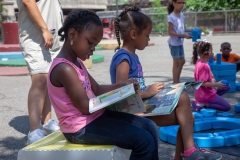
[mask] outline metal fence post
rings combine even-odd
[[[225,11],[225,32],[227,32],[227,26],[228,28],[227,20],[228,22],[227,15],[227,11]]]
[[[116,17],[118,17],[118,0],[116,0]]]
[[[195,11],[195,24],[194,24],[196,28],[197,26],[197,13]]]

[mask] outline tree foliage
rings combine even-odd
[[[187,0],[186,9],[186,10],[191,11],[204,11],[225,10],[229,10],[240,9],[240,0]],[[227,20],[228,30],[233,31],[237,31],[238,26],[239,24],[240,12],[238,11],[229,11],[231,12],[226,12],[227,14]],[[217,13],[217,14],[225,18],[225,12],[219,13],[221,12]]]
[[[2,4],[2,0],[0,0],[0,24],[5,20],[6,20],[8,16],[7,16],[3,13],[7,10],[4,8],[3,2]]]
[[[206,11],[221,10],[225,10],[240,9],[240,1],[238,0],[187,0],[186,8],[191,11]]]
[[[163,34],[163,33],[167,31],[167,12],[166,8],[161,5],[161,1],[159,0],[154,0],[151,6],[151,13],[153,13],[154,14],[152,18],[153,22],[153,31],[156,32]]]

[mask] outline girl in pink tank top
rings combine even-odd
[[[212,44],[209,42],[205,40],[200,40],[196,42],[195,42],[193,46],[194,51],[193,52],[192,63],[195,64],[194,76],[194,80],[197,81],[203,81],[202,85],[199,89],[194,91],[194,94],[196,102],[192,100],[192,104],[193,110],[198,112],[203,108],[211,108],[216,109],[222,111],[227,111],[231,109],[231,105],[222,97],[221,96],[227,92],[230,88],[230,86],[228,85],[223,84],[221,81],[217,82],[216,81],[214,77],[210,67],[207,63],[212,56]]]
[[[115,89],[123,86],[127,84],[134,83],[136,92],[140,91],[137,81],[133,79],[130,79],[121,83],[110,85],[99,85],[91,76],[87,71],[82,62],[89,58],[93,53],[95,46],[101,41],[103,34],[103,29],[102,24],[98,16],[93,12],[85,10],[75,10],[68,15],[62,27],[58,32],[59,36],[61,36],[61,40],[65,40],[64,44],[60,52],[54,60],[50,69],[47,82],[49,95],[51,103],[56,113],[59,123],[60,128],[67,140],[73,143],[88,144],[115,145],[119,147],[132,150],[131,159],[142,160],[150,159],[154,160],[158,160],[158,128],[155,123],[148,119],[130,114],[121,112],[100,110],[93,113],[89,113],[89,99]]]

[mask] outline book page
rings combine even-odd
[[[200,88],[203,82],[201,81],[197,81],[199,82],[186,82],[185,85],[186,87],[184,88],[188,90],[191,89],[196,90]]]
[[[125,112],[129,113],[134,114],[138,112],[144,112],[146,111],[144,106],[143,103],[143,102],[139,94],[136,94],[134,95],[116,103],[106,108],[113,111]]]
[[[94,98],[90,99],[89,104],[89,112],[91,113],[100,109],[106,107],[110,105],[126,98],[130,96],[135,94],[135,90],[133,84],[128,84],[130,85],[127,85],[117,89],[111,91],[103,94]]]
[[[147,99],[144,99],[144,104],[146,111],[147,112],[139,113],[136,115],[144,116],[163,115],[170,114],[172,111],[176,106],[180,96],[185,87],[185,83],[177,83],[179,84],[174,84],[166,85],[164,89],[163,89],[155,95],[154,96]]]

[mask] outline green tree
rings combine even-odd
[[[9,18],[8,16],[4,14],[6,11],[5,7],[4,9],[4,4],[1,2],[4,0],[0,0],[0,36],[2,32],[2,25],[1,25],[3,21],[4,21]]]
[[[4,7],[3,2],[2,4],[2,0],[0,0],[0,25],[7,17],[8,16],[4,15],[4,13],[6,10]]]
[[[227,10],[240,9],[240,1],[238,0],[187,0],[186,9],[189,11],[206,11],[223,10]],[[239,20],[240,16],[240,12],[239,11],[235,12],[233,11],[227,13],[227,17],[228,21],[227,20],[228,26],[230,31],[236,31],[239,24],[238,18]],[[221,16],[225,16],[224,12],[223,14],[222,12]]]
[[[153,12],[152,22],[153,20],[153,31],[162,34],[166,32],[167,32],[167,10],[165,6],[164,8],[161,4],[161,1],[159,0],[154,0],[151,6],[150,11],[152,14]]]

